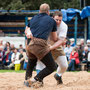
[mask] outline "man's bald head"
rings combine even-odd
[[[40,7],[40,13],[48,13],[50,9],[49,5],[45,3],[43,4],[41,4]]]

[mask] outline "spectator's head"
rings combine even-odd
[[[87,40],[87,46],[90,47],[90,40]]]
[[[16,48],[14,48],[14,53],[17,53],[18,51],[18,49]]]
[[[0,34],[1,33],[4,31],[0,30]]]
[[[56,11],[53,13],[53,17],[57,24],[58,27],[61,23],[62,19],[62,15],[61,11]]]
[[[3,45],[3,41],[4,40],[0,39],[0,45]]]
[[[84,39],[81,39],[80,42],[81,45],[84,45]]]
[[[23,49],[21,49],[19,50],[22,55],[23,53]]]
[[[11,48],[15,48],[14,44],[11,44]]]
[[[70,39],[71,45],[74,43],[75,39],[73,38]]]
[[[9,47],[10,47],[10,43],[8,42],[6,42],[6,46]]]
[[[67,41],[67,47],[70,47],[71,46],[69,41],[68,43]]]
[[[86,52],[88,51],[88,47],[86,45],[84,48],[85,53]]]
[[[20,49],[23,49],[23,47],[21,43],[19,46]]]
[[[77,52],[77,47],[73,47],[72,51]]]
[[[40,7],[40,13],[47,13],[49,16],[50,12],[49,14],[50,6],[48,4],[44,3],[45,4],[41,4]]]
[[[77,44],[78,49],[81,49],[81,46],[79,42]]]
[[[22,33],[19,31],[21,30],[16,31],[18,32],[18,34]]]

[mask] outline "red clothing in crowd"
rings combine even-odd
[[[80,63],[79,58],[79,56],[77,52],[76,51],[73,55],[72,51],[70,55],[70,60],[75,59],[75,63],[78,64]]]

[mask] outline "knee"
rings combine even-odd
[[[63,70],[67,70],[68,66],[68,64],[66,65],[64,65],[60,68]]]

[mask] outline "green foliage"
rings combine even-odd
[[[43,3],[48,3],[49,4],[51,9],[63,9],[61,8],[65,9],[70,8],[75,8],[79,9],[80,7],[80,2],[79,1],[81,0],[69,0],[69,3],[68,0],[24,0],[24,2],[22,3],[23,0],[3,0],[5,1],[1,0],[0,1],[0,9],[3,10],[1,9],[10,10],[24,10],[22,9],[27,10],[39,10],[39,6]]]

